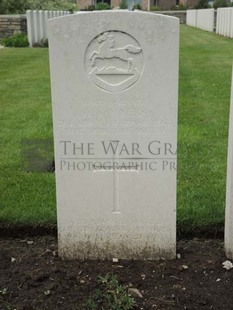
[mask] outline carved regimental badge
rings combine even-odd
[[[142,74],[143,66],[143,54],[142,49],[137,41],[133,37],[126,33],[118,31],[109,31],[100,34],[91,41],[86,50],[85,59],[86,68],[88,75],[92,82],[102,89],[111,92],[119,92],[124,90],[135,84]]]

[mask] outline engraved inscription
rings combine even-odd
[[[86,50],[85,59],[86,71],[91,81],[100,88],[106,91],[113,92],[119,92],[128,88],[137,82],[141,75],[143,70],[143,54],[142,49],[137,41],[133,37],[126,33],[118,31],[110,31],[102,33],[92,40]]]

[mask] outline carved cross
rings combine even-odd
[[[137,168],[136,166],[134,170],[133,168],[132,170],[132,166],[128,166],[124,165],[124,168],[118,167],[118,169],[114,169],[114,167],[112,166],[105,167],[105,169],[98,169],[93,171],[93,173],[107,173],[107,174],[111,173],[112,175],[113,198],[112,196],[113,203],[113,213],[116,214],[120,214],[121,212],[119,200],[120,195],[119,186],[119,182],[121,182],[121,175],[127,173],[127,174],[132,173],[134,173],[136,177],[139,173],[139,171],[135,169]],[[117,160],[114,156],[114,161],[118,161]]]

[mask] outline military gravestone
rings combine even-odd
[[[66,17],[57,18],[49,21],[49,39],[55,151],[59,253],[62,258],[99,259],[110,258],[141,259],[171,258],[175,257],[176,240],[176,156],[177,134],[178,62],[179,20],[175,18],[143,12],[107,11],[82,13]]]

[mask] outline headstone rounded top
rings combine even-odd
[[[92,16],[97,15],[95,16],[106,15],[116,15],[121,16],[119,15],[125,16],[123,15],[132,16],[138,15],[137,16],[141,15],[142,16],[144,15],[148,17],[149,16],[151,16],[153,18],[158,18],[164,20],[176,20],[178,24],[179,22],[179,18],[172,16],[154,13],[145,11],[137,10],[132,11],[120,9],[116,9],[112,10],[105,10],[85,11],[79,11],[74,14],[64,15],[66,16],[60,16],[56,18],[54,18],[53,17],[53,21],[55,20],[68,19],[66,20],[78,17],[87,15]],[[51,22],[52,20],[50,20],[50,23],[52,24]]]

